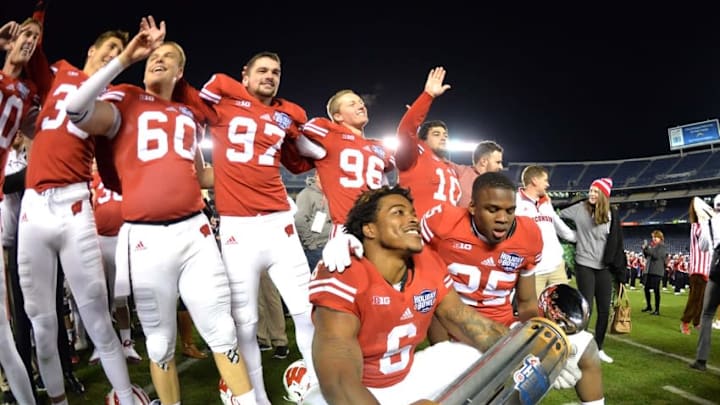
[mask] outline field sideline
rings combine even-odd
[[[630,335],[608,335],[605,342],[605,351],[616,360],[611,364],[603,363],[606,404],[720,404],[720,330],[714,330],[711,356],[708,362],[708,372],[699,372],[688,368],[687,364],[693,360],[698,336],[694,329],[689,337],[680,333],[680,318],[687,299],[687,292],[676,297],[671,291],[663,293],[659,318],[639,311],[645,306],[643,290],[629,291],[633,312],[633,329]],[[180,378],[183,395],[183,404],[187,405],[220,403],[216,388],[218,378],[211,359],[189,360],[178,355],[177,359],[181,372]],[[68,394],[70,404],[102,404],[104,395],[110,388],[99,366],[85,366],[90,351],[83,351],[81,355],[81,362],[76,368],[76,374],[86,384],[87,391],[84,395]],[[291,362],[299,357],[296,347],[291,346],[290,356],[285,360],[272,359],[272,352],[263,352],[263,360],[266,386],[273,404],[290,404],[283,400],[284,391],[281,380],[282,373]],[[542,403],[552,405],[579,403],[573,390],[551,391]],[[152,389],[146,360],[140,364],[129,366],[133,382],[143,387]],[[144,355],[143,338],[137,337],[137,351]],[[289,321],[288,332],[292,341],[292,325]],[[589,326],[594,327],[594,315]]]

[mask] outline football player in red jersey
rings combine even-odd
[[[473,183],[471,203],[468,209],[439,205],[427,212],[421,221],[422,234],[425,242],[440,254],[454,280],[454,286],[464,302],[483,315],[509,326],[516,322],[524,322],[538,314],[534,269],[542,257],[543,243],[540,229],[531,217],[515,216],[516,198],[516,187],[510,179],[498,172],[487,172],[477,177]],[[579,398],[586,404],[600,405],[604,402],[602,388],[602,375],[597,346],[584,334],[571,340],[581,348],[566,364],[565,373],[554,381],[554,388],[575,388]],[[514,288],[517,301],[518,317],[514,316],[510,295]],[[441,334],[436,331],[443,326],[435,320],[430,328],[435,330],[432,336],[436,340]]]
[[[465,165],[461,165],[454,163],[452,164],[457,174],[462,194],[460,200],[457,205],[461,207],[468,207],[471,200],[473,182],[477,176],[487,172],[499,172],[503,170],[503,148],[497,142],[490,140],[480,141],[473,152],[472,161],[472,166]]]
[[[414,196],[414,202],[418,216],[422,217],[427,210],[440,203],[447,203],[457,207],[461,194],[460,184],[453,165],[448,159],[447,143],[448,133],[446,124],[441,121],[429,121],[423,123],[433,100],[449,89],[450,85],[444,83],[446,72],[442,66],[430,70],[423,92],[410,107],[401,120],[397,131],[398,145],[395,155],[395,162],[399,172],[398,184],[411,190]]]
[[[89,49],[82,70],[63,60],[50,66],[40,46],[27,65],[28,77],[37,84],[43,104],[36,122],[36,129],[26,174],[26,190],[23,197],[18,228],[18,267],[25,303],[25,310],[33,326],[39,370],[51,401],[60,404],[66,403],[62,369],[56,344],[58,329],[55,307],[55,295],[58,257],[89,334],[99,349],[105,374],[124,404],[132,404],[131,386],[121,344],[114,331],[107,304],[106,282],[101,262],[101,257],[90,199],[91,163],[94,151],[94,140],[87,134],[68,121],[64,108],[65,97],[90,75],[118,54],[127,44],[127,33],[120,31],[107,31],[99,36]],[[44,15],[44,10],[39,10],[36,14]]]
[[[446,204],[436,206],[425,214],[420,225],[423,238],[430,247],[439,254],[454,280],[454,286],[463,301],[481,314],[509,326],[518,321],[524,321],[538,315],[537,299],[534,277],[534,267],[541,260],[542,238],[539,229],[531,218],[514,216],[516,186],[505,175],[495,172],[488,172],[477,177],[474,183],[470,208],[453,207]],[[588,342],[584,334],[582,342],[583,351],[567,364],[568,372],[554,382],[556,388],[569,388],[574,386],[582,403],[603,404],[602,377],[597,347],[593,342]],[[447,325],[434,319],[430,329],[437,329],[431,337],[435,344],[448,340]],[[510,296],[515,287],[518,303],[519,317],[514,317]],[[347,246],[329,246],[328,249],[343,249],[348,256]],[[336,268],[341,269],[344,259],[331,264]],[[461,334],[451,329],[452,335],[462,340]]]
[[[98,173],[95,162],[93,162],[93,179],[91,184],[93,209],[98,233],[103,265],[108,283],[108,292],[111,298],[111,310],[115,315],[125,358],[132,363],[139,363],[142,359],[135,349],[131,335],[130,322],[130,313],[128,305],[128,300],[130,293],[130,287],[128,278],[121,278],[121,286],[116,283],[116,274],[115,257],[119,231],[123,222],[121,210],[122,195],[105,187]],[[89,359],[89,364],[95,364],[99,359],[99,351],[95,349]]]
[[[210,121],[210,130],[213,137],[213,161],[216,207],[220,217],[219,231],[223,257],[229,277],[239,345],[246,362],[258,404],[270,404],[265,391],[261,359],[257,338],[259,280],[261,273],[267,271],[283,299],[293,319],[297,346],[305,359],[310,363],[312,336],[311,306],[308,299],[309,267],[295,226],[289,198],[281,177],[280,164],[292,169],[288,161],[291,146],[303,144],[314,146],[299,131],[299,126],[307,120],[305,111],[299,106],[287,100],[276,97],[281,80],[281,59],[276,53],[262,52],[251,57],[244,68],[241,83],[224,74],[215,74],[204,86],[200,95],[212,107],[218,118]],[[315,381],[314,371],[309,368],[310,378]],[[302,158],[296,153],[295,159]]]
[[[341,90],[334,94],[327,103],[327,112],[330,119],[320,117],[311,119],[302,128],[303,134],[323,147],[326,153],[324,158],[315,161],[315,166],[323,181],[324,191],[328,198],[330,216],[334,224],[331,238],[342,232],[342,226],[349,210],[358,196],[365,190],[378,188],[387,183],[385,173],[394,169],[394,159],[391,152],[386,149],[379,140],[365,138],[364,129],[369,120],[367,108],[362,98],[351,90]]]
[[[517,321],[525,321],[537,315],[537,295],[535,291],[534,268],[541,258],[543,243],[539,229],[531,218],[515,216],[515,186],[505,175],[495,172],[489,172],[477,177],[473,185],[473,198],[468,208],[454,207],[445,204],[436,206],[427,212],[421,221],[423,238],[444,260],[463,301],[485,315],[508,326]],[[511,291],[516,288],[519,320],[512,314]]]
[[[29,121],[29,111],[36,107],[39,102],[34,84],[20,79],[25,66],[35,51],[42,27],[38,21],[29,19],[20,24],[12,21],[0,26],[0,48],[6,49],[6,55],[0,75],[0,169],[0,176],[4,182],[4,170],[10,150],[21,126]],[[4,263],[0,260],[0,348],[0,362],[11,389],[20,403],[35,403],[32,387],[21,358],[16,349],[6,306],[6,288]],[[0,189],[0,200],[3,197]],[[0,256],[3,249],[0,245]]]
[[[202,212],[204,205],[200,187],[208,182],[197,140],[199,130],[194,114],[188,107],[171,99],[176,82],[183,76],[185,57],[182,47],[172,42],[163,43],[165,24],[156,25],[152,17],[142,18],[140,31],[121,54],[97,72],[68,97],[67,114],[81,128],[89,133],[105,135],[113,139],[114,162],[117,167],[123,195],[122,212],[124,222],[118,238],[117,267],[129,265],[138,315],[144,330],[152,380],[162,403],[175,404],[180,403],[180,389],[174,357],[176,341],[176,311],[178,295],[182,297],[201,335],[211,348],[217,368],[233,394],[232,404],[255,404],[254,396],[243,361],[237,350],[237,342],[230,304],[230,290],[226,272],[207,218]],[[111,87],[98,101],[94,100],[112,80],[129,65],[146,58],[144,89],[129,84]]]
[[[311,389],[304,403],[407,403],[435,397],[478,358],[480,354],[507,333],[506,327],[485,317],[463,304],[455,290],[441,258],[432,250],[424,249],[419,226],[409,191],[398,186],[391,188],[386,186],[376,190],[367,191],[359,197],[347,216],[346,230],[362,241],[366,255],[363,259],[353,258],[350,271],[330,273],[322,264],[315,269],[310,285],[311,300],[315,306],[313,317],[316,326],[313,344],[313,353],[321,391]],[[423,340],[433,316],[447,325],[453,325],[471,346],[449,341],[415,353],[415,349]]]

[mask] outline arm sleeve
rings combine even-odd
[[[295,142],[299,151],[301,155],[317,160],[323,159],[326,156],[327,152],[324,147],[308,139],[308,138],[301,134],[297,138]]]
[[[116,77],[124,70],[124,68],[118,58],[115,58],[106,65],[100,69],[83,83],[78,90],[70,94],[67,98],[66,111],[69,118],[75,125],[81,125],[86,122],[92,117],[95,106],[95,100],[101,93],[112,81]]]
[[[410,107],[403,116],[399,124],[397,131],[398,147],[395,156],[395,161],[396,165],[399,170],[406,170],[411,167],[416,163],[418,155],[418,130],[427,115],[433,99],[427,92],[423,92]]]

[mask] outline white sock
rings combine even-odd
[[[255,399],[254,389],[251,390],[243,394],[236,396],[231,396],[231,405],[256,405],[257,403]]]
[[[592,401],[590,401],[582,402],[583,405],[604,405],[604,398],[601,399]]]
[[[121,390],[117,390],[116,388],[115,392],[119,400],[121,405],[130,404],[130,405],[134,405],[135,404],[132,392],[132,388],[127,388],[129,389]]]
[[[129,329],[120,329],[119,331],[120,333],[121,343],[123,343],[128,340],[131,340],[131,329],[127,328]]]

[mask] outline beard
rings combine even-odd
[[[446,149],[442,149],[436,148],[438,149],[433,149],[433,151],[435,154],[437,156],[442,159],[449,159],[449,151]]]

